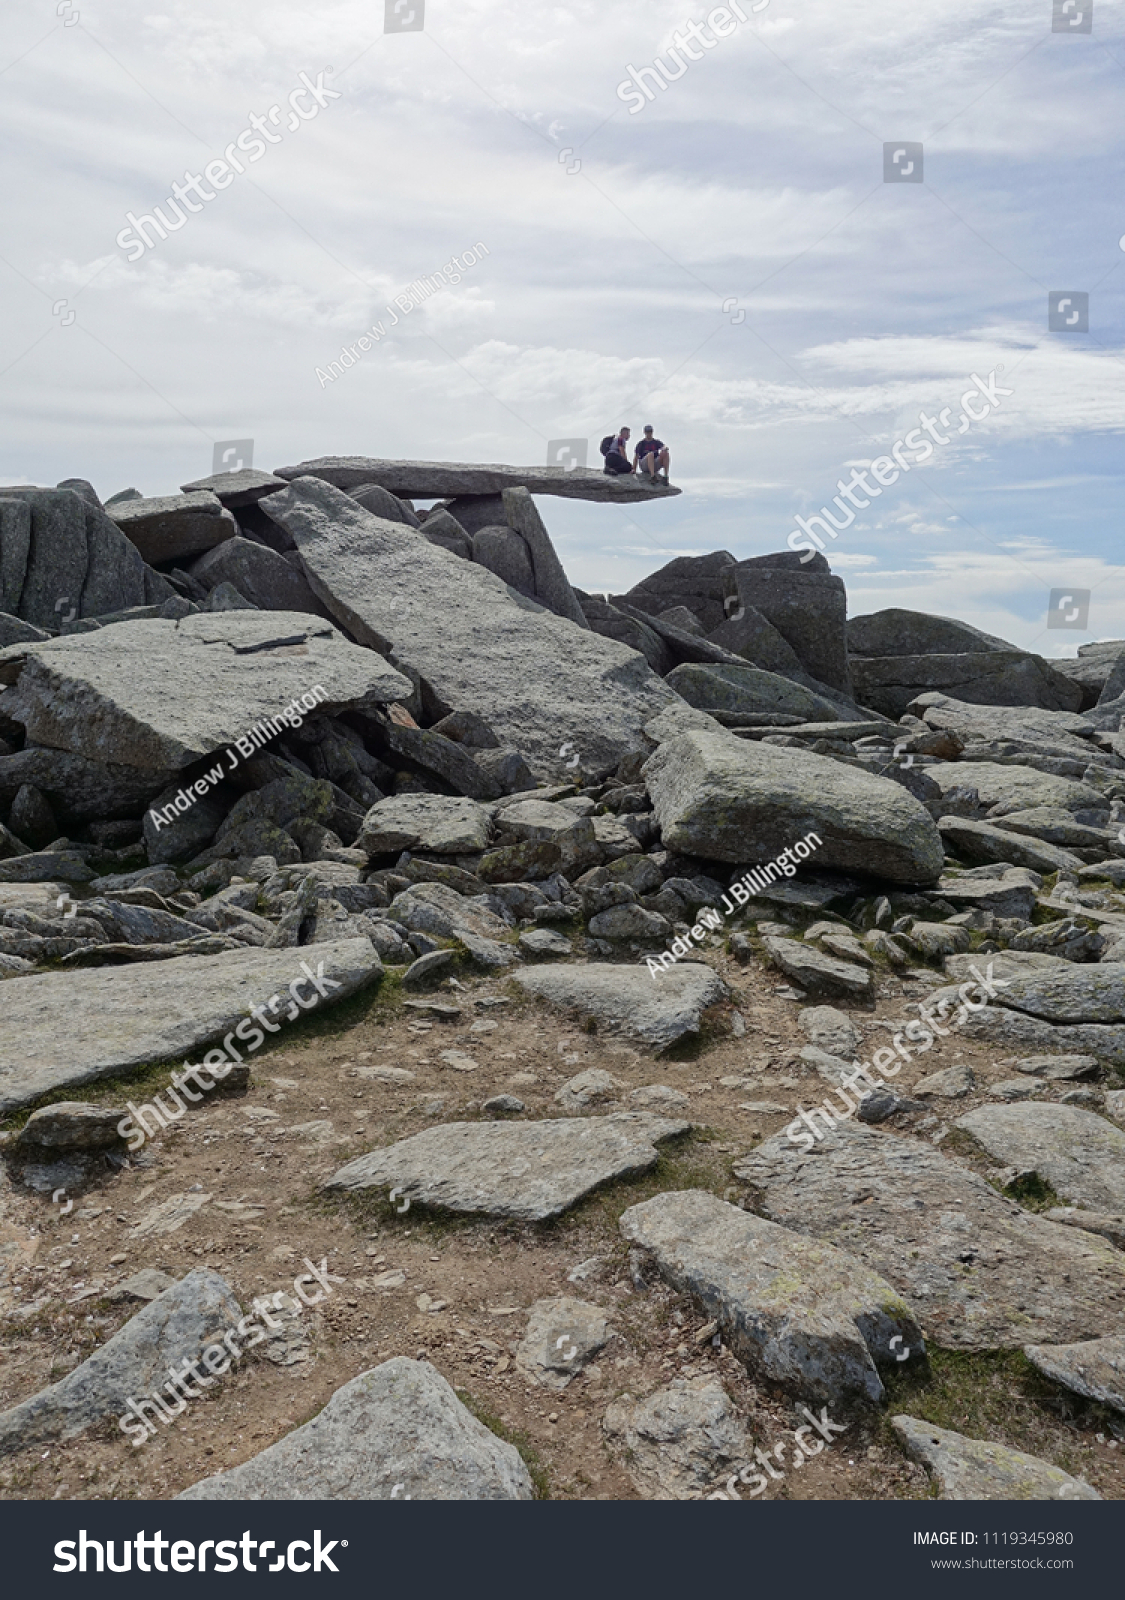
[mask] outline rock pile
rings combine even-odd
[[[1067,1384],[1068,1348],[1125,1334],[1125,1190],[1119,1104],[1100,1082],[1125,1059],[1125,642],[1083,647],[1076,662],[1052,664],[954,620],[895,609],[848,620],[846,590],[822,556],[678,557],[621,596],[591,596],[568,582],[533,495],[639,500],[672,492],[590,474],[349,458],[214,476],[155,499],[126,490],[103,505],[87,482],[0,490],[0,966],[7,1022],[0,1051],[0,1116],[59,1098],[2,1145],[13,1182],[62,1153],[110,1172],[126,1161],[111,1113],[68,1100],[75,1086],[204,1052],[235,1062],[312,1007],[400,977],[421,1030],[448,1016],[455,975],[492,974],[511,998],[658,1053],[693,1047],[732,1009],[713,956],[727,952],[782,998],[805,1002],[803,1065],[838,1086],[861,1035],[826,999],[870,1009],[890,976],[947,1002],[988,962],[992,1002],[961,1018],[965,1038],[1003,1044],[1017,1075],[958,1118],[956,1136],[1003,1175],[994,1185],[902,1120],[975,1089],[973,1073],[956,1065],[915,1084],[913,1101],[885,1090],[810,1152],[778,1132],[733,1164],[754,1216],[700,1189],[654,1195],[620,1218],[637,1269],[694,1298],[750,1377],[819,1403],[879,1405],[907,1350],[1031,1347],[1040,1368]],[[420,1208],[536,1224],[559,1217],[601,1186],[652,1173],[691,1126],[679,1089],[647,1084],[615,1111],[619,1079],[590,1070],[567,1082],[542,1120],[511,1094],[350,1159],[323,1186],[328,1195],[387,1189]],[[302,1495],[528,1498],[528,1473],[428,1367],[395,1357],[348,1383],[316,1420],[250,1462],[188,1490],[188,1498]],[[719,1391],[695,1379],[617,1407],[611,1437],[684,1439],[682,1469],[662,1471],[637,1444],[640,1492],[700,1494],[739,1451],[744,1428]],[[194,1346],[238,1307],[227,1285],[164,1287],[121,1337],[137,1369]],[[954,1497],[989,1479],[1055,1494],[1061,1475],[903,1416],[898,1433]],[[551,1298],[526,1336],[516,1365],[561,1394],[610,1336],[597,1305]],[[105,1358],[4,1414],[5,1439],[59,1437],[106,1417],[122,1397],[105,1376]],[[1054,1208],[1045,1217],[1019,1205],[1013,1180],[1036,1180]],[[478,1070],[468,1050],[444,1051],[451,1074]],[[1095,1395],[1120,1409],[1120,1385],[1107,1377]],[[163,1332],[178,1293],[192,1315]],[[1059,1100],[1022,1104],[1046,1086]]]

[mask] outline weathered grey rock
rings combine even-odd
[[[518,959],[510,944],[499,942],[506,940],[510,930],[506,923],[477,898],[465,897],[444,883],[422,882],[399,894],[392,901],[389,916],[412,932],[459,940],[476,960],[488,966],[505,966]]]
[[[535,599],[534,567],[526,542],[519,533],[506,525],[482,528],[472,536],[471,545],[472,560],[496,576],[504,583],[528,598]]]
[[[857,1053],[862,1043],[862,1034],[847,1014],[827,1005],[805,1008],[797,1016],[798,1025],[813,1045],[830,1054],[851,1060]]]
[[[1018,1072],[1050,1080],[1074,1080],[1089,1079],[1098,1075],[1098,1064],[1096,1059],[1089,1055],[1060,1055],[1056,1056],[1033,1056],[1015,1060],[1012,1064]]]
[[[6,618],[17,619],[26,573],[31,543],[32,515],[32,502],[25,498],[9,497],[0,493],[0,607]]]
[[[1044,875],[1063,870],[1072,871],[1082,867],[1082,859],[1069,851],[994,825],[948,816],[938,819],[938,825],[943,841],[958,858],[971,864],[1006,863],[1027,867]]]
[[[328,1190],[358,1191],[395,1188],[415,1204],[461,1213],[495,1215],[536,1222],[563,1213],[591,1191],[615,1179],[635,1176],[652,1169],[658,1158],[657,1144],[687,1132],[691,1123],[638,1112],[621,1112],[609,1116],[519,1123],[453,1123],[431,1128],[382,1150],[373,1151],[345,1165],[323,1186]]]
[[[403,987],[412,990],[422,990],[433,986],[452,970],[456,961],[456,953],[449,950],[434,950],[420,957],[411,963],[403,977]]]
[[[371,857],[407,850],[446,855],[474,854],[487,849],[490,835],[489,810],[471,799],[422,794],[409,794],[390,797],[376,803],[368,812],[356,845]]]
[[[652,946],[665,940],[672,935],[672,925],[664,916],[635,904],[618,904],[594,915],[587,926],[592,937],[618,942],[629,942]]]
[[[307,614],[241,613],[185,617],[180,623],[156,619],[38,645],[17,645],[0,652],[0,681],[17,682],[13,694],[4,696],[5,708],[27,727],[29,738],[103,762],[110,761],[165,772],[229,747],[265,718],[276,718],[288,704],[322,686],[326,693],[316,697],[323,714],[349,707],[392,701],[410,694],[410,683],[375,654],[348,642],[330,622],[310,619]]]
[[[682,664],[667,675],[666,681],[691,705],[709,712],[721,711],[736,714],[777,714],[794,715],[806,719],[831,719],[834,709],[831,703],[789,679],[748,664]]]
[[[238,470],[214,474],[180,486],[182,495],[210,494],[218,498],[224,507],[231,509],[257,504],[262,498],[285,488],[287,481],[253,468],[243,468]]]
[[[202,608],[206,613],[218,613],[236,611],[242,612],[261,609],[251,601],[231,582],[223,579],[211,590]]]
[[[897,882],[933,882],[940,874],[943,852],[937,828],[926,809],[900,786],[815,754],[745,742],[725,733],[691,730],[665,743],[645,765],[644,774],[665,848],[737,865],[745,859],[747,839],[752,839],[761,859],[778,856],[815,833],[821,844],[807,843],[818,868],[830,867],[872,873]]]
[[[32,784],[47,796],[58,813],[80,822],[137,816],[163,787],[173,773],[97,761],[61,750],[33,746],[0,758],[0,799],[10,802],[23,785]]]
[[[1032,706],[980,705],[956,699],[938,692],[929,692],[916,697],[912,707],[930,728],[955,732],[965,745],[982,741],[1002,741],[1016,739],[1087,760],[1102,753],[1090,742],[1096,726],[1093,720],[1069,710],[1049,710]]]
[[[583,769],[596,773],[612,771],[627,754],[644,748],[641,727],[677,698],[636,653],[518,600],[492,575],[367,513],[331,485],[308,478],[262,504],[295,537],[312,589],[360,642],[389,653],[392,661],[421,676],[435,714],[468,709],[485,718],[503,743],[520,750],[534,771],[544,776],[565,775],[567,756],[558,754],[563,745],[580,753]]]
[[[704,1011],[727,996],[726,986],[711,968],[698,963],[679,963],[655,979],[644,966],[606,964],[532,968],[513,975],[523,989],[560,1008],[595,1018],[599,1026],[634,1037],[661,1051],[699,1030]]]
[[[956,1065],[942,1070],[921,1079],[915,1084],[912,1092],[916,1095],[928,1097],[932,1096],[945,1099],[962,1098],[971,1092],[976,1086],[976,1076],[968,1065]]]
[[[735,560],[728,551],[716,551],[700,556],[677,556],[643,579],[624,596],[609,596],[611,601],[619,606],[622,600],[654,618],[677,603],[692,611],[706,632],[720,625],[725,614],[723,604],[726,591],[723,573]]]
[[[960,1028],[966,1037],[986,1042],[1008,1053],[1013,1051],[1062,1054],[1068,1053],[1091,1055],[1100,1061],[1125,1066],[1125,1024],[1055,1024],[999,1004],[991,1004],[980,1011],[970,1014]]]
[[[1109,841],[1115,837],[1112,831],[1078,822],[1071,813],[1054,807],[1040,806],[1017,812],[1006,813],[1001,823],[1005,831],[1029,835],[1053,845],[1071,848],[1096,848],[1104,851]]]
[[[1048,710],[1078,711],[1083,699],[1081,689],[1039,657],[1016,650],[985,650],[980,652],[879,658],[860,656],[852,657],[852,673],[857,700],[893,718],[901,715],[921,693],[938,692],[975,705],[1038,707]]]
[[[658,634],[646,624],[598,596],[578,590],[576,593],[589,628],[603,637],[615,640],[641,653],[657,675],[663,676],[675,665],[676,657]]]
[[[27,853],[0,861],[0,883],[29,882],[45,882],[56,878],[68,884],[89,881],[94,875],[81,854],[75,851],[59,850]]]
[[[180,1500],[330,1500],[334,1501],[425,1500],[532,1500],[535,1495],[527,1469],[515,1447],[498,1439],[463,1406],[446,1380],[428,1364],[397,1356],[364,1373],[338,1389],[326,1406],[309,1422],[242,1465],[200,1481],[175,1497]]]
[[[643,1085],[631,1091],[628,1096],[629,1104],[635,1108],[645,1110],[662,1110],[669,1113],[686,1110],[691,1102],[686,1094],[667,1085],[659,1084]]]
[[[225,582],[232,584],[252,605],[265,610],[325,615],[325,608],[312,592],[304,576],[279,553],[265,546],[237,535],[209,550],[192,564],[189,573],[209,589]]]
[[[247,949],[211,956],[185,956],[144,965],[29,976],[5,988],[5,1026],[0,1042],[0,1114],[7,1113],[51,1091],[117,1075],[142,1065],[192,1056],[242,1024],[252,1006],[264,1007],[302,975],[302,960],[320,973],[328,991],[317,1005],[332,1004],[379,978],[382,968],[368,939],[352,939],[305,947],[302,951]],[[284,997],[279,1003],[282,1018],[292,1006]],[[312,990],[307,984],[301,991],[307,1005]]]
[[[0,612],[0,648],[16,643],[41,641],[51,637],[46,631],[7,613]],[[0,517],[4,511],[3,502],[0,500]],[[2,537],[2,528],[0,528],[0,537]]]
[[[1041,772],[1027,766],[970,761],[937,763],[925,769],[927,776],[939,785],[944,795],[954,788],[974,788],[993,819],[1000,819],[1010,812],[1045,806],[1070,812],[1106,807],[1106,801],[1098,791],[1086,783]]]
[[[210,790],[201,796],[196,793],[193,804],[181,813],[172,803],[185,786],[174,782],[153,797],[143,816],[143,835],[148,859],[154,865],[168,864],[194,858],[211,843],[230,810],[230,794],[221,790]]]
[[[13,1143],[21,1150],[39,1152],[48,1149],[71,1150],[96,1150],[120,1147],[124,1142],[117,1130],[117,1125],[126,1114],[124,1108],[98,1106],[87,1103],[62,1101],[33,1112]]]
[[[1082,1479],[1076,1479],[1054,1465],[1001,1444],[974,1439],[909,1416],[901,1415],[891,1418],[891,1424],[910,1458],[922,1463],[938,1482],[941,1499],[961,1501],[1101,1500],[1101,1496]]]
[[[1125,1291],[1125,1259],[1095,1237],[1045,1221],[998,1194],[981,1176],[925,1144],[850,1122],[840,1124],[809,1150],[779,1133],[734,1166],[735,1174],[753,1187],[757,1209],[774,1221],[829,1242],[859,1258],[910,1300],[927,1339],[949,1349],[1007,1348],[1027,1340],[1061,1342],[1125,1331],[1125,1306],[1110,1291]]]
[[[1104,962],[1080,966],[1067,961],[1027,968],[1009,978],[997,1001],[1002,1005],[1054,1023],[1102,1023],[1125,1022],[1125,962]]]
[[[1072,1105],[1026,1103],[980,1107],[959,1118],[956,1125],[977,1140],[1001,1166],[1036,1172],[1065,1201],[1098,1211],[1125,1212],[1125,1133],[1099,1115]]]
[[[566,575],[543,521],[528,490],[522,487],[503,489],[502,498],[507,525],[521,536],[529,552],[533,570],[534,596],[547,609],[574,622],[582,629],[588,628],[582,609]]]
[[[147,1303],[153,1301],[166,1290],[174,1286],[176,1280],[168,1274],[154,1268],[143,1268],[126,1279],[107,1292],[106,1299],[115,1304],[139,1301]]]
[[[207,550],[238,533],[237,523],[215,494],[208,491],[198,491],[188,494],[116,502],[107,513],[147,562],[165,562]]]
[[[563,1084],[554,1096],[554,1100],[566,1110],[576,1112],[594,1106],[609,1103],[619,1098],[619,1091],[625,1086],[603,1069],[591,1068],[576,1075]]]
[[[707,635],[710,642],[736,654],[763,670],[789,677],[804,675],[804,669],[796,653],[788,642],[756,608],[743,605],[735,608],[725,621]]]
[[[625,1211],[619,1223],[626,1240],[650,1253],[662,1275],[679,1292],[695,1295],[723,1332],[726,1341],[754,1378],[781,1384],[802,1397],[837,1404],[860,1399],[879,1402],[885,1392],[878,1368],[896,1368],[894,1338],[918,1360],[924,1356],[924,1341],[910,1308],[885,1279],[842,1251],[748,1213],[702,1190],[662,1194]]]
[[[124,1414],[131,1398],[139,1400],[167,1383],[169,1367],[199,1360],[204,1350],[237,1326],[242,1311],[225,1279],[209,1269],[196,1269],[150,1303],[61,1381],[0,1414],[0,1453],[8,1454],[34,1444],[74,1438],[101,1420]],[[171,1411],[185,1410],[186,1400],[172,1401],[173,1390],[160,1394]],[[140,1421],[133,1426],[143,1433]]]
[[[537,1301],[532,1305],[525,1334],[516,1351],[515,1365],[539,1385],[560,1391],[568,1387],[572,1380],[608,1343],[609,1333],[605,1312],[597,1306],[568,1296],[560,1296]]]
[[[656,1500],[697,1500],[750,1460],[754,1446],[750,1428],[735,1409],[721,1383],[710,1376],[675,1380],[640,1401],[625,1393],[608,1407],[603,1420],[603,1428],[610,1441],[624,1452],[628,1474],[643,1497]]]
[[[961,908],[989,912],[998,917],[1017,918],[1025,922],[1029,920],[1035,905],[1038,880],[1031,881],[1027,875],[1030,869],[1013,867],[1005,870],[997,863],[996,876],[975,878],[968,874],[960,876],[945,875],[940,879],[937,888],[940,897]]]
[[[403,756],[463,795],[482,802],[500,797],[500,785],[488,770],[476,761],[474,752],[455,740],[446,738],[434,730],[403,726],[389,721],[385,729],[385,740],[390,749]]]
[[[488,465],[385,460],[356,457],[323,457],[276,469],[277,476],[290,480],[308,476],[318,478],[343,490],[375,482],[402,499],[429,499],[443,497],[499,495],[507,488],[522,487],[530,493],[620,503],[679,495],[679,488],[645,485],[633,476],[612,476],[596,470],[581,468],[570,470],[561,467],[525,468],[496,464]]]
[[[941,959],[951,954],[968,950],[972,939],[964,927],[925,922],[915,920],[909,930],[901,935],[927,960]],[[833,949],[833,942],[826,938],[825,943],[829,949]]]
[[[750,560],[723,569],[727,595],[760,613],[791,647],[805,671],[820,682],[850,697],[852,693],[852,677],[849,669],[846,624],[846,593],[843,581],[829,571],[762,565]]]
[[[810,994],[841,995],[864,998],[871,994],[873,987],[872,974],[867,968],[830,956],[800,941],[787,938],[767,937],[762,941],[774,965]]]
[[[1074,1392],[1125,1413],[1125,1336],[1117,1335],[1106,1338],[1067,1345],[1029,1345],[1024,1347],[1024,1355],[1044,1375]]]
[[[847,622],[847,642],[850,655],[873,657],[903,657],[968,654],[994,651],[1013,652],[1017,647],[957,620],[935,615],[897,608],[889,608],[873,613],[856,616]]]
[[[21,841],[25,842],[34,850],[40,850],[60,837],[60,830],[50,803],[40,789],[29,784],[20,786],[13,800],[8,821],[11,829]]]
[[[573,947],[570,941],[553,930],[546,928],[538,928],[521,933],[518,941],[520,950],[533,957],[556,958],[564,958],[573,954]]]
[[[368,483],[348,491],[351,497],[366,510],[389,521],[401,523],[419,530],[423,525],[417,515],[400,499],[376,483]]]

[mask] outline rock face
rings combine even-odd
[[[379,959],[367,938],[354,938],[289,950],[241,949],[210,956],[182,956],[141,965],[29,976],[4,988],[6,1026],[0,1044],[0,1116],[52,1091],[109,1077],[149,1063],[189,1057],[243,1025],[250,1030],[239,1035],[244,1042],[255,1031],[247,1016],[252,1007],[267,1008],[270,1000],[303,978],[302,961],[309,963],[328,989],[319,1005],[343,999],[382,976]],[[286,999],[270,1017],[297,1009]],[[307,984],[301,992],[307,1006],[311,991]],[[245,1043],[232,1046],[238,1054],[249,1047]]]
[[[809,720],[835,720],[835,707],[828,701],[789,679],[771,671],[762,671],[751,665],[685,663],[667,674],[667,682],[691,705],[709,712],[721,711],[733,714],[779,713]]]
[[[878,1403],[885,1394],[878,1367],[894,1369],[897,1344],[919,1359],[925,1354],[922,1336],[910,1308],[885,1280],[844,1252],[740,1210],[701,1190],[663,1194],[625,1211],[619,1223],[625,1239],[651,1254],[662,1275],[679,1291],[696,1295],[753,1377],[780,1384],[797,1395],[839,1405],[860,1399]]]
[[[0,490],[0,611],[48,631],[58,629],[63,612],[73,611],[78,618],[96,617],[135,606],[163,603],[175,593],[166,580],[147,566],[139,551],[100,507],[72,489],[5,489]]]
[[[723,571],[727,594],[745,608],[758,611],[794,651],[803,669],[819,682],[851,698],[853,678],[849,669],[846,627],[847,597],[843,581],[829,572],[760,564],[757,560],[737,564]]]
[[[898,1415],[890,1422],[908,1454],[926,1467],[937,1481],[942,1499],[1019,1501],[1040,1500],[1098,1500],[1102,1498],[1085,1482],[1040,1459],[999,1444],[976,1440],[909,1416]]]
[[[751,853],[765,861],[815,834],[822,840],[815,848],[815,866],[877,874],[895,882],[932,883],[940,876],[944,854],[937,828],[923,805],[899,785],[806,752],[745,742],[723,733],[690,730],[662,745],[643,769],[666,848],[738,865]]]
[[[539,1300],[532,1306],[526,1332],[516,1352],[516,1365],[539,1385],[562,1391],[606,1344],[609,1336],[606,1316],[598,1306],[566,1296]]]
[[[954,619],[903,609],[889,608],[884,610],[851,618],[847,625],[847,644],[851,656],[885,658],[968,654],[994,651],[1013,652],[1016,648],[1009,643]]]
[[[983,1178],[930,1146],[852,1123],[839,1125],[809,1151],[777,1134],[736,1165],[734,1173],[752,1186],[759,1210],[775,1221],[837,1245],[886,1278],[912,1305],[927,1339],[953,1349],[1004,1348],[1027,1341],[1061,1342],[1125,1331],[1125,1305],[1109,1293],[1125,1291],[1125,1263],[1120,1254],[1092,1236],[1045,1221],[999,1195]]]
[[[329,1190],[396,1189],[399,1195],[431,1208],[536,1221],[561,1214],[592,1190],[616,1178],[638,1175],[653,1168],[659,1156],[655,1144],[687,1132],[691,1124],[637,1112],[624,1112],[605,1117],[522,1123],[454,1123],[432,1128],[384,1149],[362,1156],[344,1166],[323,1186]]]
[[[677,487],[649,486],[634,476],[614,476],[590,469],[553,467],[523,468],[502,464],[473,464],[383,460],[358,457],[323,457],[276,469],[275,476],[291,481],[303,477],[316,477],[338,488],[351,490],[374,482],[401,499],[430,499],[442,497],[498,495],[507,489],[521,488],[533,495],[538,494],[619,503],[674,496],[681,492]]]
[[[198,1269],[160,1294],[60,1382],[0,1414],[0,1454],[9,1454],[35,1443],[74,1438],[99,1421],[122,1414],[133,1397],[138,1400],[167,1383],[168,1370],[186,1361],[198,1361],[204,1349],[237,1325],[242,1312],[226,1281],[210,1269]]]
[[[1061,711],[1077,711],[1082,703],[1082,689],[1038,657],[1021,652],[989,649],[980,652],[883,658],[852,657],[851,664],[856,698],[863,704],[890,716],[899,717],[919,694],[934,691],[951,694],[966,702],[995,706],[1032,706]]]
[[[680,963],[655,979],[645,967],[609,964],[533,968],[513,975],[523,989],[557,1007],[595,1018],[600,1027],[639,1039],[661,1051],[699,1030],[704,1010],[727,996],[726,986],[711,968],[697,963]]]
[[[558,754],[564,744],[580,752],[584,770],[609,771],[628,753],[644,749],[643,724],[677,699],[638,654],[514,597],[494,576],[365,511],[329,484],[305,478],[263,502],[270,515],[293,535],[313,591],[358,640],[388,654],[392,662],[424,681],[423,695],[435,715],[470,710],[485,718],[503,743],[519,749],[539,776],[565,775],[566,759]]]
[[[688,1380],[677,1379],[640,1401],[627,1394],[610,1404],[602,1423],[609,1441],[625,1452],[629,1475],[644,1498],[660,1500],[696,1500],[750,1460],[755,1445],[749,1429],[719,1382],[706,1376]]]
[[[1048,1104],[1020,1104],[981,1107],[962,1116],[956,1124],[975,1138],[1001,1166],[1036,1172],[1066,1201],[1098,1211],[1125,1212],[1125,1133],[1097,1114],[1072,1105]]]
[[[464,1407],[446,1380],[427,1363],[396,1356],[343,1385],[314,1419],[240,1466],[198,1482],[176,1497],[180,1500],[474,1500],[532,1500],[535,1495],[527,1469],[515,1448],[497,1438]]]
[[[326,712],[349,705],[384,703],[409,695],[411,684],[376,655],[350,644],[330,622],[312,620],[305,614],[236,612],[188,617],[179,622],[154,619],[39,644],[10,646],[0,653],[0,681],[16,683],[15,692],[3,698],[7,714],[25,724],[30,739],[104,763],[111,761],[164,773],[231,746],[263,720],[277,717],[292,702],[310,695]],[[327,693],[323,699],[312,693],[319,683]]]
[[[1125,1413],[1125,1336],[1118,1335],[1075,1344],[1050,1346],[1030,1345],[1024,1347],[1024,1355],[1044,1375],[1074,1392]]]

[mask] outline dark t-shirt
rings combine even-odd
[[[644,438],[638,446],[636,453],[638,457],[643,457],[651,453],[660,453],[665,447],[663,442],[657,439],[650,439]]]

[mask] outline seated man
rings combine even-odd
[[[670,458],[668,449],[662,442],[654,438],[652,425],[646,425],[644,429],[644,437],[636,450],[635,469],[641,475],[655,482],[663,482],[666,486],[669,481],[668,475]],[[663,477],[658,476],[662,471]]]
[[[628,457],[628,442],[631,431],[628,427],[622,427],[613,439],[605,456],[605,472],[611,474],[630,474],[635,470]]]

